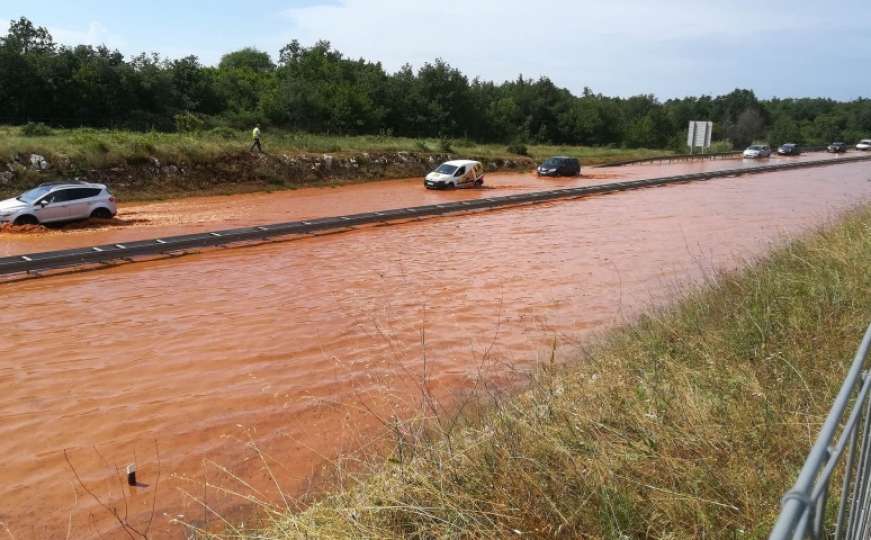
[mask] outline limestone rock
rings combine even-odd
[[[40,171],[45,170],[49,168],[49,164],[47,160],[43,156],[36,154],[30,154],[30,165],[32,169]]]

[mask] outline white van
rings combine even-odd
[[[445,162],[436,169],[428,174],[425,178],[424,184],[427,189],[448,189],[452,188],[480,186],[484,184],[484,168],[480,162],[468,160],[456,160]]]

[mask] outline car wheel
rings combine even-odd
[[[108,209],[104,208],[97,208],[90,213],[90,218],[99,219],[112,219],[112,214]]]
[[[31,215],[22,215],[15,219],[13,224],[17,226],[24,225],[35,225],[39,224],[39,220],[35,216]]]
[[[482,179],[479,179],[475,181],[474,185],[478,187],[482,186],[484,182]]]

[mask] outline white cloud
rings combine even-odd
[[[91,21],[85,29],[75,29],[55,27],[47,27],[53,38],[56,43],[73,46],[82,44],[95,46],[104,45],[112,49],[123,49],[127,44],[125,40],[119,36],[110,32],[108,28],[99,21]]]
[[[582,0],[536,0],[530,1],[480,0],[473,2],[442,0],[344,0],[341,4],[294,7],[281,12],[292,28],[282,36],[283,43],[295,38],[306,44],[325,38],[346,55],[382,61],[388,70],[394,70],[407,62],[418,66],[439,56],[468,74],[496,81],[512,79],[521,73],[528,76],[549,75],[554,81],[578,93],[585,84],[605,93],[629,94],[655,92],[668,96],[697,91],[719,91],[700,82],[693,88],[677,86],[676,78],[701,78],[707,68],[720,85],[726,74],[716,72],[717,54],[732,69],[738,69],[733,78],[738,82],[750,67],[731,62],[727,55],[759,41],[759,37],[869,23],[864,8],[847,9],[862,14],[850,22],[844,22],[843,11],[836,13],[823,3],[796,8],[794,2],[775,0],[762,4],[754,0],[735,0],[728,2],[613,0],[609,2]],[[701,51],[715,55],[706,59]],[[766,56],[774,51],[759,51]]]
[[[88,23],[87,27],[83,29],[50,26],[46,27],[53,38],[55,43],[71,46],[82,44],[95,46],[104,45],[113,49],[122,49],[127,46],[127,42],[120,36],[111,32],[105,25],[95,20]],[[0,17],[0,35],[4,35],[8,32],[10,17]]]

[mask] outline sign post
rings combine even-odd
[[[695,147],[700,147],[703,154],[711,145],[711,138],[713,123],[709,121],[690,121],[688,129],[687,145],[690,149],[690,154],[695,154]]]

